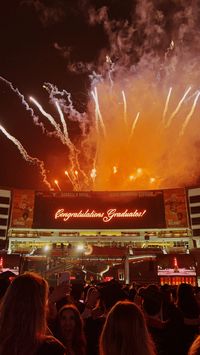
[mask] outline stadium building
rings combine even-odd
[[[154,259],[160,260],[156,267],[158,277],[161,283],[167,282],[176,284],[185,281],[195,284],[196,275],[193,269],[198,270],[198,260],[191,261],[191,253],[197,255],[198,248],[200,248],[200,188],[178,188],[172,189],[140,191],[92,192],[83,191],[79,192],[36,192],[32,190],[21,190],[17,189],[9,190],[0,189],[0,238],[7,243],[8,253],[24,255],[26,262],[33,262],[33,260],[45,260],[44,271],[46,276],[66,268],[71,269],[75,267],[82,272],[109,278],[114,276],[127,282],[140,278],[140,272],[135,269],[141,270],[141,262],[147,261],[147,273],[155,273]],[[165,266],[164,255],[171,255],[171,260],[168,256],[169,267]],[[185,264],[187,271],[182,279],[179,268],[184,269]],[[173,281],[167,270],[171,268],[173,272]],[[134,264],[133,278],[130,271]],[[183,258],[177,259],[176,254],[180,254]]]

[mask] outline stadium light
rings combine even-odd
[[[76,248],[78,250],[76,251],[83,252],[85,247],[84,246],[83,244],[78,244]]]
[[[47,252],[50,250],[50,246],[49,245],[45,245],[44,247],[44,251]]]

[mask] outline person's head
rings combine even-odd
[[[80,354],[82,354],[81,350],[85,345],[85,340],[83,332],[83,322],[80,314],[78,310],[75,305],[71,304],[69,304],[64,306],[59,310],[58,317],[58,324],[62,341],[66,345],[70,342],[75,351],[78,346],[80,346]]]
[[[16,352],[19,346],[20,348],[19,354],[31,353],[31,346],[36,343],[45,335],[46,327],[46,314],[48,290],[47,282],[40,276],[34,273],[26,273],[19,276],[14,279],[8,288],[3,299],[0,310],[0,354],[9,353],[5,351],[6,346],[9,344],[10,353],[12,345]]]
[[[101,300],[104,306],[106,312],[107,312],[119,301],[126,300],[128,297],[122,289],[120,284],[117,283],[112,281],[100,288],[100,290]]]
[[[73,284],[71,285],[72,287],[70,295],[72,296],[75,301],[79,301],[82,297],[84,288],[83,284],[79,283],[80,284]]]
[[[142,287],[138,288],[137,293],[138,296],[142,298],[143,298],[145,291],[146,288],[144,286],[140,286]]]
[[[194,290],[192,286],[192,285],[184,283],[183,283],[179,285],[177,291],[177,304],[186,317],[191,317],[195,318],[198,317],[199,313],[197,301],[194,294]]]
[[[143,301],[142,305],[143,309],[147,315],[151,316],[155,316],[159,314],[161,310],[162,302],[162,295],[157,285],[151,284],[145,288],[143,294]]]
[[[100,296],[98,289],[95,287],[93,286],[88,289],[85,301],[85,303],[88,303],[91,307],[95,307],[96,306]]]
[[[5,279],[0,279],[0,301],[1,301],[3,297],[6,292],[8,287],[9,287],[10,283],[10,282],[7,278]]]
[[[179,285],[177,291],[177,300],[178,302],[182,302],[183,300],[190,299],[194,297],[194,293],[192,285],[184,283],[183,283]]]
[[[108,314],[101,334],[100,341],[100,355],[135,355],[133,354],[142,355],[146,355],[155,354],[154,350],[154,346],[152,341],[148,333],[145,320],[142,312],[139,307],[135,304],[131,302],[125,301],[120,301],[114,305]]]
[[[200,355],[200,334],[194,341],[191,346],[189,350],[188,355]]]
[[[58,316],[59,326],[61,333],[63,337],[70,338],[74,337],[76,333],[80,333],[82,330],[82,320],[80,316],[80,314],[75,305],[70,304],[62,307],[59,311]]]

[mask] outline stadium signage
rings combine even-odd
[[[64,220],[62,221],[66,222],[71,218],[101,218],[104,223],[107,223],[114,219],[119,218],[142,218],[147,212],[146,208],[141,210],[135,209],[129,212],[129,209],[125,209],[123,212],[119,211],[116,209],[110,209],[105,212],[101,212],[93,210],[88,209],[84,211],[85,210],[81,210],[73,212],[65,211],[63,207],[62,209],[57,210],[54,217],[57,221],[57,219]]]

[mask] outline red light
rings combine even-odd
[[[10,276],[9,279],[10,282],[12,282],[15,278],[16,277]]]
[[[104,282],[108,282],[112,280],[113,278],[114,277],[107,276],[104,278]]]

